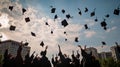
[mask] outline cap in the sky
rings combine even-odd
[[[31,32],[31,35],[35,37],[36,37],[36,34],[33,32]]]
[[[63,24],[61,25],[65,27],[69,24],[68,23],[65,18],[64,20],[62,20],[61,24]]]
[[[115,15],[119,15],[120,11],[119,6],[116,10],[115,8],[113,14]]]
[[[81,8],[78,8],[79,12],[77,13],[80,15],[82,15],[82,13],[80,9]]]
[[[73,17],[69,14],[67,14],[66,17],[68,19]]]
[[[12,31],[15,31],[16,27],[16,26],[11,25],[9,29]]]
[[[53,9],[51,9],[51,13],[55,13],[56,8],[53,8],[53,6],[49,6]]]
[[[40,44],[40,46],[44,47],[42,46],[44,46],[44,42],[42,41]]]
[[[26,17],[25,20],[26,22],[30,22],[30,18],[28,17]]]
[[[56,19],[58,18],[57,13],[54,17],[54,22],[55,20]]]
[[[97,16],[94,21],[97,22],[98,21]]]
[[[110,15],[108,14],[104,16],[107,18],[109,18]]]
[[[13,9],[13,6],[9,6],[9,8],[12,12]]]
[[[86,6],[85,11],[86,12],[88,12],[88,8]]]
[[[24,44],[25,46],[29,46],[27,45],[30,43],[26,42]]]
[[[64,15],[65,11],[63,8],[61,11]]]
[[[26,10],[25,8],[22,8],[22,12],[23,14],[27,11]]]
[[[84,25],[85,29],[88,29],[88,25],[86,24]]]
[[[78,39],[78,37],[75,37],[75,42],[79,42]]]
[[[106,45],[106,42],[102,41],[102,43],[101,41],[102,45]]]
[[[91,18],[92,17],[95,16],[95,11],[96,7],[93,12],[90,13]]]

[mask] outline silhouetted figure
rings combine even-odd
[[[92,52],[89,53],[91,54],[86,53],[85,49],[86,51],[86,45],[83,50],[82,48],[79,44],[78,48],[79,46],[81,50],[81,54],[83,57],[81,63],[81,67],[100,67],[100,65],[98,61],[96,60],[95,59],[92,55]]]
[[[9,61],[8,63],[9,59],[8,54],[8,49],[6,49],[4,55],[3,63],[3,67],[9,67],[8,65]]]
[[[72,51],[72,56],[71,54],[72,60],[72,66],[75,67],[80,67],[80,60],[77,55],[79,54],[75,55],[77,56],[75,58],[74,51]]]
[[[53,67],[57,67],[57,66],[59,63],[58,56],[55,57],[55,59],[54,59],[54,55],[52,55],[52,60],[51,61],[53,65]]]
[[[58,44],[59,50],[59,54],[58,54],[60,58],[60,62],[61,62],[59,65],[59,67],[69,67],[70,65],[70,61],[62,54],[60,46]]]
[[[17,51],[17,56],[15,58],[15,67],[22,67],[23,65],[23,59],[21,55],[22,49],[22,42],[19,46],[19,47]]]
[[[115,43],[117,47],[117,51],[119,52],[120,55],[120,47],[116,41]]]
[[[31,67],[32,64],[31,64],[33,60],[35,51],[34,51],[30,57],[28,52],[26,56],[25,55],[25,59],[24,64],[25,62],[24,66],[27,67]]]
[[[42,57],[41,57],[40,61],[41,63],[41,67],[51,67],[51,63],[50,62],[46,56],[48,46],[46,46],[45,51],[41,51],[41,53],[40,53]]]

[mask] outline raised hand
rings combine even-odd
[[[46,46],[45,49],[46,51],[48,48],[48,46]]]

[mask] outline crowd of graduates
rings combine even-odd
[[[45,47],[45,50],[40,52],[41,57],[37,56],[39,55],[34,55],[35,52],[32,53],[30,57],[30,55],[28,52],[27,54],[24,59],[24,61],[21,55],[22,47],[21,45],[20,45],[17,51],[17,53],[16,57],[13,57],[10,53],[9,55],[8,50],[7,48],[4,54],[3,64],[2,67],[100,67],[100,64],[98,60],[96,60],[96,59],[93,55],[92,57],[92,52],[88,54],[85,50],[86,50],[86,46],[84,49],[79,45],[78,47],[80,48],[82,57],[84,58],[80,59],[80,55],[78,51],[77,50],[77,54],[75,55],[73,50],[72,53],[71,58],[65,54],[63,54],[63,52],[61,50],[60,45],[58,45],[59,51],[58,56],[57,54],[54,58],[54,55],[53,55],[51,60],[48,59],[48,57],[46,57],[47,51],[48,46]]]

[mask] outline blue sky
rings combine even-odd
[[[3,40],[6,39],[10,39],[19,41],[23,41],[27,40],[32,48],[32,53],[34,50],[39,52],[39,48],[41,50],[45,49],[41,47],[40,48],[39,43],[42,41],[44,41],[47,46],[48,44],[49,48],[48,56],[49,55],[50,57],[51,53],[57,53],[57,44],[60,44],[64,52],[70,54],[72,50],[76,50],[78,44],[83,46],[86,45],[89,47],[95,47],[97,48],[99,52],[104,51],[109,51],[111,46],[115,45],[115,41],[116,42],[120,43],[120,39],[119,35],[120,31],[120,15],[118,16],[113,14],[114,9],[118,7],[119,6],[120,8],[120,1],[118,0],[11,0],[12,2],[8,1],[10,0],[3,1],[5,0],[1,0],[0,7],[0,12],[2,20],[1,19],[0,23],[4,26],[0,28],[0,33],[4,35]],[[67,20],[69,24],[66,28],[62,27],[60,22],[64,19],[66,14],[70,14],[74,18]],[[100,25],[100,24],[105,17],[108,29],[105,31]],[[17,30],[13,32],[9,31],[9,26],[12,24],[16,26],[17,26]],[[56,11],[54,15],[50,13],[51,7],[49,6],[52,6],[56,8]],[[20,9],[25,8],[27,9],[27,13],[26,11],[25,15],[21,15]],[[24,18],[29,16],[31,20],[31,22],[29,23],[25,23]],[[9,5],[13,5],[15,7],[11,13],[8,9],[7,9]],[[36,33],[37,37],[34,37],[30,36],[30,32],[33,31]],[[90,13],[94,11],[94,8],[96,8],[95,12],[95,16],[91,17],[90,18]],[[88,24],[88,25],[90,29],[89,30],[85,30],[84,28],[84,24]],[[101,41],[104,41],[108,44],[102,48],[100,47],[102,46]],[[54,23],[53,19],[55,14],[58,14],[58,18]],[[74,42],[74,38],[77,37],[78,37],[79,42],[78,43]],[[50,27],[47,27],[44,25],[46,21],[47,22],[50,24]],[[80,8],[82,12],[82,13],[81,17],[78,13],[79,12],[78,8]],[[61,13],[62,8],[66,10],[66,13],[64,14]],[[54,30],[54,34],[52,36],[50,33],[51,29]],[[86,13],[84,12],[85,8],[86,7],[87,7],[89,11]],[[98,18],[98,22],[96,22],[93,20],[97,17]],[[105,15],[108,14],[111,16],[108,18],[106,18]],[[65,31],[66,31],[68,35],[67,36],[62,33]],[[69,40],[65,42],[64,39],[66,38]],[[4,19],[4,17],[5,15],[6,19]],[[14,32],[14,36],[13,34]]]

